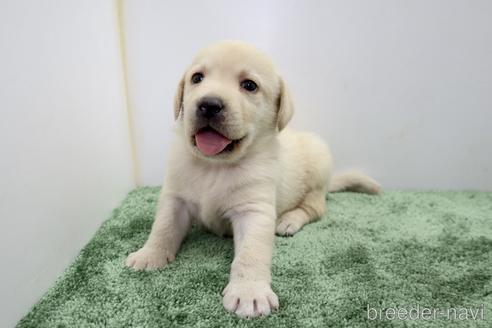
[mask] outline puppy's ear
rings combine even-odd
[[[291,119],[293,115],[294,108],[293,107],[293,103],[290,94],[286,85],[282,78],[280,78],[280,89],[279,96],[277,100],[277,123],[278,131],[281,131],[288,123]]]
[[[176,121],[178,119],[183,107],[183,98],[185,81],[183,76],[180,81],[177,87],[177,89],[174,98],[174,117]]]

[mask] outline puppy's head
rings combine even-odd
[[[293,115],[293,109],[291,100],[283,81],[276,72],[268,57],[251,45],[236,41],[224,41],[208,47],[199,52],[179,83],[175,98],[174,109],[175,118],[183,126],[181,130],[191,151],[199,157],[214,161],[234,162],[240,159],[256,144],[283,129]]]

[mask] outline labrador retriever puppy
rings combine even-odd
[[[172,152],[150,236],[142,248],[128,256],[126,265],[137,270],[161,268],[173,260],[192,223],[196,223],[221,236],[233,235],[235,256],[231,266],[229,283],[222,292],[224,308],[242,317],[253,317],[268,314],[279,307],[278,298],[271,288],[271,261],[275,235],[294,235],[306,224],[325,215],[325,196],[328,191],[351,190],[377,194],[379,185],[368,177],[356,172],[339,175],[332,178],[332,157],[326,144],[313,134],[293,132],[285,128],[292,116],[294,108],[286,86],[267,56],[251,45],[237,41],[224,41],[212,45],[199,52],[179,83],[174,102],[174,117],[176,121],[176,139],[172,146]]]

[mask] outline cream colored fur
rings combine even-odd
[[[154,223],[149,237],[143,248],[127,256],[126,265],[138,270],[159,268],[174,260],[181,243],[193,222],[219,235],[233,235],[235,251],[229,282],[223,293],[223,304],[226,309],[243,317],[266,315],[279,306],[278,298],[272,290],[270,269],[275,233],[282,235],[294,235],[305,224],[322,216],[325,212],[325,199],[332,173],[332,157],[326,144],[315,135],[295,132],[285,128],[293,113],[292,102],[285,84],[265,55],[250,45],[235,41],[227,41],[212,45],[199,53],[180,81],[175,99],[176,139],[172,145],[171,156]],[[226,104],[224,121],[218,126],[213,126],[230,139],[244,139],[230,152],[208,157],[202,154],[194,144],[194,135],[199,128],[196,117],[197,101],[209,95],[220,97]],[[373,180],[358,173],[349,173],[336,178],[332,191],[355,188],[375,194],[379,188]],[[240,89],[240,82],[246,78],[255,81],[260,88],[255,93]],[[203,82],[194,86],[189,80],[196,71],[204,74]]]

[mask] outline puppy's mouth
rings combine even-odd
[[[201,129],[194,135],[193,142],[200,152],[206,156],[215,156],[224,153],[232,152],[236,147],[244,138],[233,140],[228,138],[220,133],[209,126]]]

